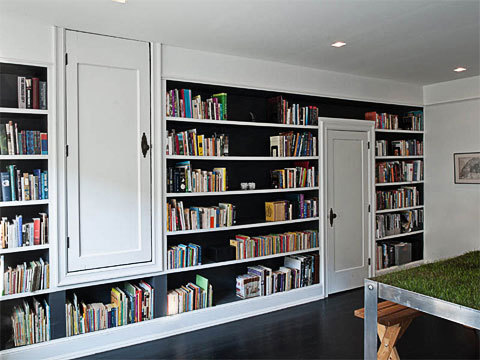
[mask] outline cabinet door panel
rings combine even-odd
[[[150,140],[150,92],[149,47],[147,43],[68,31],[66,40],[68,57],[66,69],[67,127],[67,142],[69,149],[67,160],[67,188],[68,234],[70,238],[68,252],[68,272],[152,261],[151,230],[151,206],[150,151],[145,158],[141,150],[141,140],[143,133]]]

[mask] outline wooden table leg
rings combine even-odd
[[[381,341],[380,347],[377,353],[377,360],[387,360],[390,358],[401,330],[401,324],[397,324],[395,325],[386,327],[384,335]],[[398,356],[398,353],[395,353],[394,356]]]

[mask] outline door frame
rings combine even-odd
[[[55,281],[50,284],[51,288],[66,286],[82,283],[97,284],[112,280],[124,280],[157,274],[163,270],[163,261],[162,250],[164,246],[162,239],[163,228],[161,218],[161,207],[158,203],[162,196],[163,177],[154,174],[161,165],[161,151],[163,144],[161,133],[161,96],[162,92],[160,79],[161,59],[161,44],[143,41],[150,44],[150,122],[151,130],[150,134],[151,158],[151,228],[152,260],[149,262],[126,265],[119,267],[110,267],[69,273],[67,263],[67,239],[66,164],[65,148],[66,142],[66,86],[65,82],[66,66],[65,61],[66,31],[78,31],[55,26],[54,39],[56,90],[55,98],[57,139],[55,146],[57,174],[57,194],[50,194],[58,200],[57,245],[55,253],[50,254],[58,260],[56,268],[50,270]],[[109,36],[109,35],[90,33],[94,35]]]
[[[374,122],[368,120],[319,117],[320,136],[320,164],[319,168],[320,172],[320,183],[321,209],[320,213],[321,219],[320,221],[322,238],[321,255],[323,262],[322,272],[320,275],[323,280],[325,297],[328,297],[328,273],[327,275],[328,263],[327,251],[328,243],[327,239],[328,221],[327,216],[328,212],[327,207],[327,184],[326,180],[327,170],[328,149],[327,142],[327,134],[328,130],[348,131],[356,131],[367,132],[369,145],[367,156],[368,158],[367,180],[368,188],[368,196],[370,208],[368,216],[368,256],[371,260],[368,270],[368,276],[371,277],[374,273],[375,259],[373,258],[374,238],[374,225],[375,193],[374,172],[375,168],[374,145],[375,139]]]

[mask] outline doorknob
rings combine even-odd
[[[334,213],[332,207],[330,210],[329,218],[330,222],[330,226],[333,227],[333,222],[334,220],[337,216],[338,215]]]
[[[148,144],[147,138],[145,133],[144,132],[142,138],[141,143],[141,147],[144,158],[145,158],[147,153],[150,148],[150,146]]]

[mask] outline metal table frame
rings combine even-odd
[[[377,306],[379,298],[397,303],[411,308],[473,328],[480,329],[480,311],[460,305],[407,290],[375,281],[367,279],[365,281],[364,305],[365,309],[364,330],[364,359],[377,359]]]

